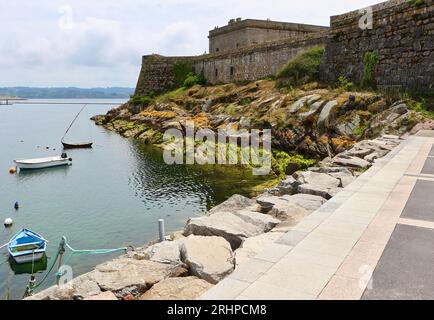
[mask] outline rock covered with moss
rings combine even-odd
[[[171,128],[185,130],[186,122],[193,122],[196,129],[207,128],[214,130],[224,129],[235,131],[242,129],[272,129],[272,142],[274,149],[302,154],[309,157],[319,159],[335,155],[351,148],[358,141],[375,138],[382,135],[391,134],[400,136],[411,130],[417,123],[425,121],[423,115],[413,110],[411,101],[397,101],[374,92],[346,92],[341,89],[332,89],[322,88],[316,83],[311,83],[296,89],[279,88],[274,81],[263,80],[243,85],[231,84],[208,87],[197,85],[190,88],[182,88],[153,98],[152,103],[141,104],[131,101],[120,107],[109,111],[106,115],[94,117],[95,122],[126,137],[138,138],[150,144],[161,145],[164,131]]]

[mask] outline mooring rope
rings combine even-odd
[[[1,246],[0,245],[0,249],[2,249],[9,245],[9,241],[8,243],[6,243]],[[5,261],[1,262],[0,261],[0,266],[6,263],[6,261],[7,263],[9,259],[7,258]]]
[[[33,287],[33,289],[35,289],[42,285],[44,282],[46,280],[53,269],[59,257],[61,251],[59,246],[59,249],[56,254],[55,258],[52,263],[48,271],[40,282]]]
[[[2,249],[7,246],[8,246],[10,242],[6,243],[0,246],[0,249]]]
[[[33,292],[33,290],[41,286],[45,281],[49,275],[52,271],[61,254],[65,252],[64,247],[68,248],[71,252],[69,256],[62,262],[62,266],[66,265],[71,258],[75,255],[92,255],[107,254],[114,253],[122,251],[126,252],[129,250],[126,247],[113,249],[107,249],[85,250],[77,250],[71,247],[68,243],[66,237],[63,237],[59,245],[59,249],[58,249],[55,257],[50,267],[47,272],[43,278],[39,283],[32,287],[28,287],[26,293],[29,292],[31,295]],[[61,276],[62,274],[58,271],[55,276]],[[61,266],[59,266],[59,270],[60,268]]]
[[[65,246],[75,254],[91,255],[92,254],[107,254],[114,253],[122,251],[126,252],[129,250],[125,247],[113,249],[104,249],[84,250],[77,250],[71,247],[68,243],[66,237],[64,237],[65,242]]]

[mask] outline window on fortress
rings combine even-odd
[[[233,76],[234,74],[234,67],[230,67],[230,75]]]
[[[219,52],[219,48],[216,48],[216,52]]]
[[[218,69],[215,69],[215,75],[217,78],[218,74]]]

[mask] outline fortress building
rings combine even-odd
[[[209,32],[209,54],[199,56],[181,57],[166,57],[158,55],[150,55],[142,57],[142,66],[135,94],[146,94],[161,91],[173,86],[175,79],[173,69],[178,64],[190,64],[193,72],[202,73],[210,84],[223,83],[238,81],[254,80],[275,74],[290,58],[294,57],[299,53],[309,48],[325,44],[329,27],[292,23],[278,22],[267,20],[257,20],[236,18],[229,21],[228,25],[220,28],[217,27]]]
[[[228,25],[209,31],[209,54],[185,57],[166,57],[159,55],[148,55],[142,57],[142,66],[135,93],[141,95],[166,90],[174,87],[176,82],[176,70],[179,65],[187,66],[196,74],[202,73],[210,84],[257,80],[277,73],[286,63],[300,53],[312,47],[324,46],[326,50],[320,69],[321,81],[335,84],[340,75],[356,83],[362,83],[364,75],[368,69],[379,88],[396,88],[400,90],[419,91],[434,95],[434,0],[390,0],[371,7],[373,15],[373,27],[363,28],[362,21],[368,11],[362,9],[331,17],[330,27],[252,19],[243,20],[239,18],[230,20]],[[366,66],[365,58],[369,52],[372,65]]]
[[[286,39],[301,39],[307,35],[323,31],[327,31],[328,27],[292,23],[282,22],[277,22],[269,20],[254,20],[250,19],[244,20],[238,18],[230,20],[228,25],[217,29],[217,27],[209,32],[209,52],[214,53],[225,52],[250,46],[274,42]]]

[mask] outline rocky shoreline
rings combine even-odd
[[[335,155],[349,149],[359,141],[373,139],[382,135],[389,134],[400,136],[411,130],[417,124],[425,121],[424,117],[413,109],[417,103],[409,99],[403,100],[374,92],[347,92],[340,89],[321,88],[316,82],[297,89],[278,88],[275,81],[261,80],[244,85],[230,84],[210,87],[198,86],[188,89],[180,89],[154,98],[146,104],[136,103],[132,100],[116,109],[111,110],[105,115],[100,115],[93,118],[96,124],[129,138],[134,138],[159,147],[164,147],[168,142],[163,141],[163,133],[168,129],[177,129],[185,132],[187,122],[193,122],[195,129],[227,130],[229,136],[243,129],[272,129],[272,145],[274,149],[300,154],[318,160]]]
[[[67,286],[50,288],[33,296],[28,299],[143,299],[196,299],[287,232],[349,185],[376,161],[386,155],[401,143],[401,138],[413,129],[433,127],[433,122],[427,122],[423,115],[411,109],[412,101],[399,101],[371,92],[344,92],[338,89],[325,89],[313,84],[297,89],[278,89],[273,81],[262,80],[245,85],[232,84],[210,87],[196,86],[190,89],[182,89],[158,97],[146,105],[130,102],[103,115],[94,117],[95,123],[129,138],[134,138],[159,147],[164,147],[163,132],[170,127],[185,131],[186,121],[193,121],[196,129],[207,128],[214,130],[223,129],[233,132],[240,129],[269,128],[272,132],[274,149],[302,154],[318,160],[315,165],[303,168],[299,163],[285,163],[285,167],[274,173],[274,178],[278,176],[280,182],[251,199],[240,195],[236,195],[212,209],[205,216],[189,218],[184,229],[167,237],[167,241],[151,243],[143,248],[137,248],[120,257],[97,266],[94,270],[77,278]]]
[[[305,171],[298,171],[288,176],[279,184],[253,199],[235,195],[223,203],[210,210],[205,216],[190,218],[184,229],[167,237],[167,241],[151,244],[142,248],[137,248],[118,258],[97,266],[94,270],[77,278],[73,282],[61,287],[55,286],[36,294],[28,299],[35,300],[119,300],[149,300],[158,299],[189,300],[196,299],[264,249],[268,245],[276,241],[303,219],[318,209],[352,182],[377,159],[383,157],[399,145],[401,140],[398,136],[387,135],[373,140],[365,140],[356,144],[349,150],[341,153],[332,158],[327,158]]]

